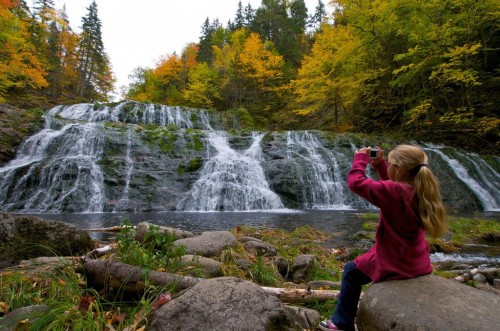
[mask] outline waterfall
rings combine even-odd
[[[115,104],[81,104],[57,106],[46,112],[44,129],[27,139],[19,148],[16,158],[0,168],[0,209],[7,211],[38,212],[77,212],[164,211],[168,210],[191,211],[235,211],[297,209],[335,210],[350,209],[374,209],[372,205],[350,191],[347,186],[347,174],[351,166],[353,152],[360,143],[347,135],[336,136],[333,140],[319,131],[295,131],[231,135],[219,129],[227,120],[209,111],[126,101]],[[500,162],[498,158],[483,159],[476,154],[453,148],[425,144],[424,148],[437,162],[432,165],[438,178],[443,180],[445,202],[454,210],[472,211],[483,208],[490,211],[500,211],[500,176],[497,171]],[[367,176],[371,177],[374,171],[367,167]]]
[[[279,197],[270,190],[262,168],[260,164],[261,158],[260,142],[265,134],[254,134],[252,144],[246,151],[236,151],[229,146],[227,135],[221,131],[210,131],[208,141],[217,153],[208,160],[201,171],[199,179],[194,184],[193,188],[177,203],[177,210],[194,211],[238,211],[283,209],[284,207]]]
[[[116,212],[123,211],[127,211],[129,208],[129,201],[130,181],[133,169],[133,161],[130,154],[131,152],[131,143],[132,145],[131,133],[132,131],[130,126],[127,132],[127,141],[125,157],[125,163],[127,168],[126,173],[125,180],[125,184],[122,195],[120,199],[117,203],[113,211]]]
[[[346,193],[347,189],[345,177],[340,168],[338,160],[342,158],[345,164],[347,158],[342,154],[326,149],[311,132],[289,132],[287,134],[287,157],[293,164],[302,187],[303,207],[306,209],[350,209],[349,203],[346,198]]]
[[[47,115],[51,117],[57,117],[72,120],[95,122],[118,122],[138,124],[154,124],[166,127],[170,125],[174,125],[179,128],[189,129],[197,127],[206,130],[212,130],[209,119],[211,118],[205,110],[187,109],[162,105],[148,104],[127,101],[112,107],[105,105],[97,105],[84,103],[67,106],[57,106],[51,109]]]
[[[98,130],[103,126],[90,123],[85,124],[67,124],[58,131],[46,128],[24,142],[16,158],[0,170],[0,204],[6,209],[23,209],[27,211],[48,212],[73,211],[82,212],[99,212],[103,210],[104,200],[103,174],[98,164],[102,151],[103,143]]]
[[[450,157],[442,151],[443,146],[437,146],[428,144],[424,148],[424,150],[430,151],[440,156],[443,161],[447,163],[458,179],[467,185],[480,201],[484,209],[490,211],[496,211],[500,210],[500,203],[498,193],[500,190],[500,177],[497,172],[493,169],[483,160],[479,156],[469,152],[468,154],[457,152],[457,157],[461,157],[461,159],[470,164],[470,168],[465,167],[458,159]],[[471,171],[472,168],[476,171]]]

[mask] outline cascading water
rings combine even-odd
[[[235,150],[230,147],[225,133],[221,131],[210,131],[208,140],[211,146],[216,149],[216,154],[206,162],[198,179],[191,190],[177,204],[177,210],[192,211],[238,211],[283,209],[284,207],[279,197],[270,190],[260,163],[261,157],[260,142],[265,134],[254,134],[252,145],[245,151],[241,152]]]
[[[303,209],[352,209],[353,197],[349,195],[346,183],[346,173],[341,171],[340,162],[345,170],[351,159],[340,153],[325,148],[311,132],[289,132],[286,133],[287,157],[293,164],[293,168],[297,175],[297,179],[301,182],[303,205]],[[354,198],[357,207],[369,208],[368,204],[358,199]]]
[[[479,156],[472,153],[467,154],[453,151],[457,154],[455,159],[443,152],[444,146],[426,145],[424,150],[437,154],[445,162],[446,162],[459,180],[466,184],[482,203],[484,209],[490,211],[496,211],[500,210],[500,198],[498,194],[500,191],[500,176],[483,160]],[[465,167],[458,158],[464,162],[470,163],[470,167]]]
[[[125,158],[126,167],[127,167],[125,179],[125,185],[122,196],[115,206],[114,212],[125,211],[129,210],[129,205],[130,205],[129,201],[130,181],[133,169],[133,161],[131,157],[131,146],[132,142],[131,135],[132,131],[130,126],[127,132],[127,142]]]
[[[16,159],[0,170],[1,177],[0,182],[1,193],[0,200],[0,205],[7,209],[21,209],[29,211],[49,211],[53,212],[68,211],[101,212],[104,204],[103,174],[97,162],[101,156],[103,143],[99,131],[103,126],[92,123],[85,124],[67,124],[57,131],[50,129],[44,129],[26,141],[21,148]]]
[[[288,209],[374,209],[368,203],[348,190],[346,181],[356,144],[348,137],[339,136],[333,141],[318,131],[275,132],[256,134],[251,137],[243,131],[236,137],[219,130],[222,119],[207,111],[140,103],[128,101],[112,105],[81,104],[55,107],[47,112],[45,128],[25,141],[19,150],[16,158],[0,169],[0,208],[5,211],[42,212],[87,212],[184,210],[189,211],[234,211]],[[479,209],[500,210],[500,176],[496,170],[500,164],[497,158],[489,158],[492,167],[477,155],[451,148],[428,145],[426,149],[433,158],[433,169],[440,180],[445,179],[445,200],[455,210],[475,211]],[[248,141],[246,150],[230,147]],[[369,166],[366,175],[372,176]]]

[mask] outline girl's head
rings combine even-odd
[[[389,167],[388,168],[388,175],[391,180],[406,182],[414,184],[418,200],[420,214],[426,231],[433,237],[438,237],[443,235],[446,231],[446,213],[442,201],[438,182],[428,165],[428,158],[426,154],[420,147],[411,145],[399,145],[389,153],[388,158]]]

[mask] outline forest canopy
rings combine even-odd
[[[260,7],[255,9],[240,1],[233,19],[223,24],[216,18],[193,24],[200,24],[200,40],[190,42],[180,54],[166,54],[152,67],[138,67],[130,75],[131,82],[122,97],[131,100],[209,109],[245,119],[242,123],[248,129],[271,130],[310,129],[397,134],[422,140],[447,143],[498,154],[500,117],[500,3],[496,0],[338,0],[325,3],[319,0],[314,12],[309,13],[303,0],[262,0]],[[89,6],[87,15],[82,18],[82,32],[72,32],[64,10],[55,10],[52,0],[35,0],[33,8],[28,8],[24,0],[0,0],[0,101],[20,106],[47,108],[54,105],[81,102],[108,102],[113,89],[114,77],[101,37],[101,26],[95,1]]]

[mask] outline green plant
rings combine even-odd
[[[125,220],[122,228],[117,238],[118,247],[117,258],[122,262],[143,268],[155,270],[163,270],[176,271],[180,266],[180,257],[186,253],[185,247],[174,245],[175,235],[168,232],[162,232],[158,226],[150,226],[148,230],[145,234],[142,242],[135,240],[135,230],[131,225],[129,220]]]
[[[256,263],[251,266],[249,270],[251,276],[253,281],[259,284],[263,285],[274,286],[278,286],[280,283],[279,277],[277,272],[272,266],[268,265],[262,257],[258,255]]]

